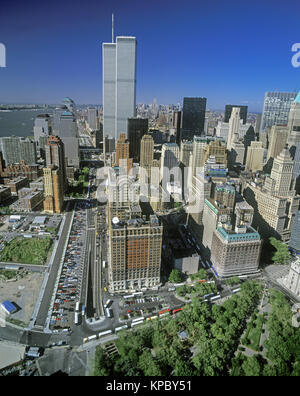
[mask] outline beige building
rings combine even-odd
[[[273,125],[270,132],[269,142],[269,146],[267,156],[267,161],[271,158],[274,160],[282,151],[284,148],[286,144],[288,136],[288,131],[286,127],[286,126],[277,125]]]
[[[51,213],[61,213],[63,208],[64,198],[64,186],[62,181],[61,172],[57,167],[53,166],[54,167],[47,167],[43,169],[44,175],[44,193],[45,197],[44,204],[44,211]]]
[[[238,135],[239,138],[239,131],[241,122],[240,115],[240,108],[236,107],[233,107],[232,110],[231,116],[229,120],[229,129],[227,141],[227,150],[230,151],[231,151],[232,145],[233,144],[235,135]]]
[[[248,171],[256,172],[257,171],[261,171],[263,168],[263,164],[264,150],[262,142],[260,142],[252,141],[250,147],[248,147],[246,160],[245,169]]]
[[[245,200],[254,208],[254,227],[259,229],[260,234],[266,239],[272,236],[279,237],[285,242],[289,242],[295,215],[298,210],[300,196],[296,195],[294,187],[294,182],[292,178],[293,170],[293,161],[286,146],[281,153],[274,161],[271,175],[267,176],[264,183],[248,182],[244,191]]]
[[[108,268],[109,280],[109,288],[110,292],[129,290],[138,290],[145,287],[152,287],[160,283],[161,256],[163,228],[159,223],[157,216],[150,216],[150,220],[146,221],[140,217],[134,218],[121,222],[114,218],[109,226],[109,264]]]
[[[228,277],[246,274],[254,273],[258,271],[262,242],[260,236],[252,227],[239,228],[238,232],[232,230],[232,226],[224,227],[220,227],[214,232],[212,240],[211,261],[215,269],[220,277]]]

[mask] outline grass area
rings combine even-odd
[[[6,270],[0,269],[0,278],[4,279],[5,280],[10,280],[16,278],[18,273],[17,271],[10,270]]]
[[[260,339],[264,322],[264,316],[262,315],[258,315],[254,314],[251,319],[251,320],[248,325],[247,328],[245,335],[242,340],[241,339],[243,345],[253,350],[258,352],[260,349],[259,350]]]
[[[1,261],[18,263],[27,264],[44,265],[47,259],[48,253],[51,247],[52,242],[50,238],[48,237],[42,239],[38,238],[26,239],[20,239],[16,238],[11,241],[4,249],[1,254]]]
[[[6,317],[6,321],[17,326],[25,328],[27,325],[27,324],[20,320],[11,318],[12,317]]]

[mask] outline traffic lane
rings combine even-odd
[[[72,217],[72,211],[66,214],[66,219],[58,245],[48,280],[40,307],[36,320],[35,324],[39,326],[44,326],[47,318],[53,293],[59,267],[62,257],[65,245],[67,238],[68,229],[69,229]]]

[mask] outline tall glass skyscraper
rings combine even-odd
[[[297,92],[266,92],[265,96],[262,116],[261,127],[261,131],[267,130],[265,129],[274,125],[287,125],[291,105],[297,96]]]
[[[200,136],[204,134],[205,115],[206,109],[206,98],[194,97],[185,97],[183,100],[183,108],[181,122],[182,123],[181,128],[181,140],[185,139],[192,140],[194,136]]]
[[[127,133],[127,119],[136,117],[136,54],[137,42],[135,37],[129,37],[121,36],[116,38],[116,43],[103,43],[102,47],[103,65],[103,132],[104,136],[109,135],[118,139],[121,133]]]

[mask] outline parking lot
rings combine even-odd
[[[152,294],[154,295],[140,296],[135,296],[127,298],[123,297],[120,301],[120,316],[124,320],[130,319],[136,316],[143,316],[154,313],[158,313],[162,309],[169,307],[170,304],[167,302],[165,297],[160,296]]]
[[[50,323],[50,327],[53,331],[55,333],[62,329],[66,330],[70,330],[74,323],[74,315],[76,302],[80,300],[81,285],[83,273],[84,256],[86,236],[86,204],[82,202],[83,203],[77,203],[74,214],[74,218],[68,242],[66,253],[64,259],[62,270],[59,280],[52,312]]]

